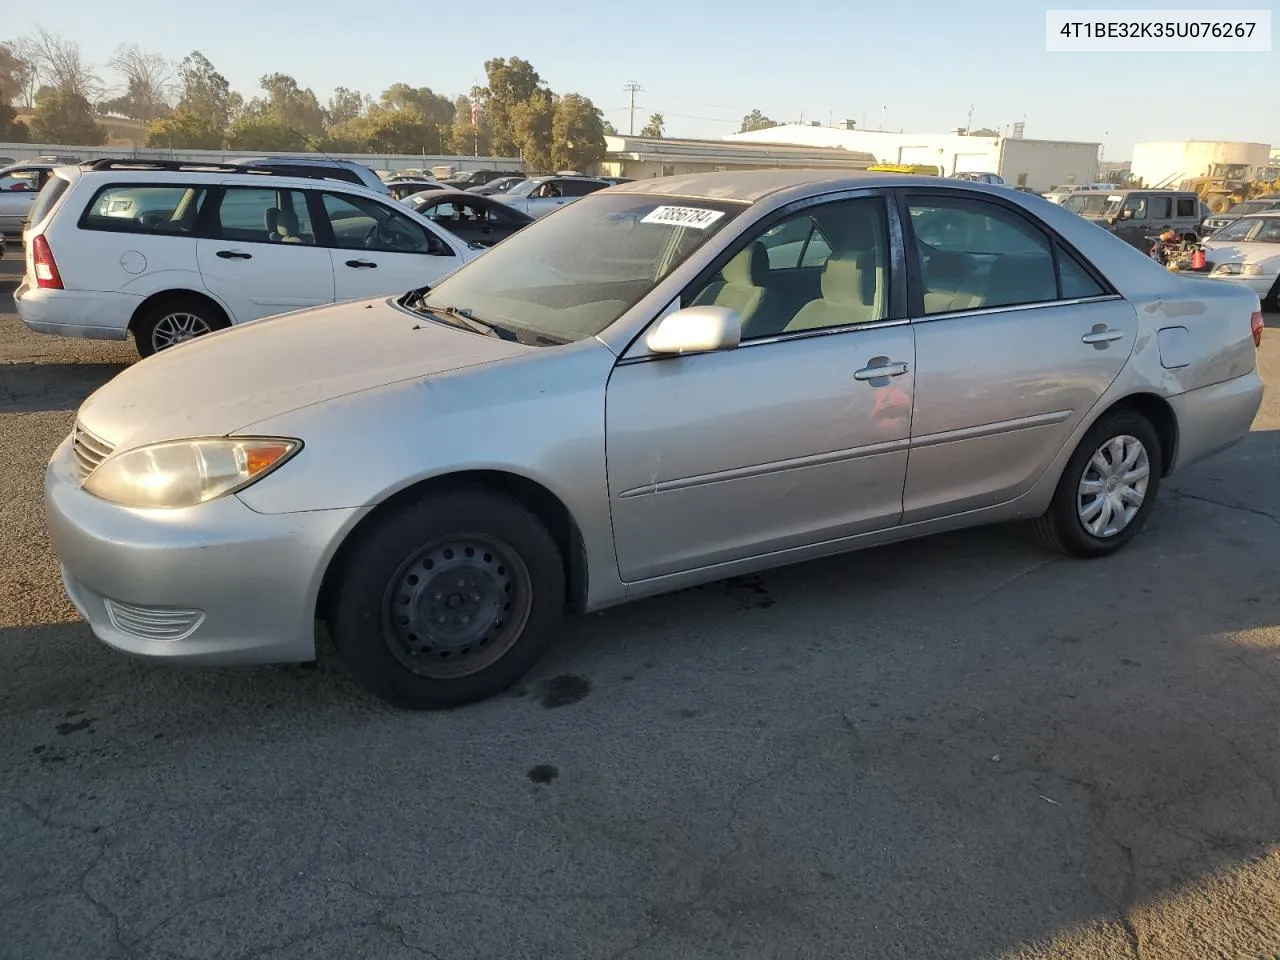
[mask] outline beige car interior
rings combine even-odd
[[[711,305],[727,307],[734,310],[741,320],[744,338],[769,330],[769,321],[777,307],[778,296],[766,287],[770,270],[768,254],[762,243],[755,241],[725,264],[718,278],[706,287],[693,301],[693,305]]]
[[[267,210],[265,216],[265,222],[270,238],[273,242],[296,243],[305,243],[299,232],[299,220],[297,214],[292,210],[273,207]]]

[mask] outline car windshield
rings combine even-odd
[[[1255,216],[1237,219],[1214,234],[1212,239],[1216,241],[1224,241],[1280,243],[1280,217],[1259,217]]]
[[[528,179],[516,184],[511,187],[506,191],[507,195],[516,197],[523,196],[527,196],[543,181]]]
[[[511,236],[436,286],[414,305],[426,311],[459,310],[478,321],[557,343],[586,339],[605,330],[683,261],[716,234],[746,205],[707,201],[681,201],[634,194],[597,194],[565,207]]]
[[[1108,200],[1106,195],[1075,194],[1067,198],[1063,203],[1064,207],[1083,216],[1101,216],[1107,208]]]
[[[1266,201],[1247,201],[1236,204],[1228,210],[1228,214],[1239,217],[1247,214],[1260,212],[1269,208],[1272,205]]]

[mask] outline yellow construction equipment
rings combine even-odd
[[[907,174],[931,176],[941,176],[940,168],[931,165],[911,164],[886,164],[874,164],[867,168],[868,172],[877,172]]]
[[[1249,179],[1249,168],[1247,164],[1230,164],[1220,163],[1211,165],[1207,176],[1192,178],[1182,182],[1180,189],[1195,191],[1215,214],[1224,212],[1242,201],[1274,192],[1280,188],[1280,181],[1270,175],[1275,168],[1263,168],[1258,179]]]

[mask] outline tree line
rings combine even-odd
[[[521,156],[532,169],[584,169],[604,156],[604,134],[615,132],[589,98],[577,93],[556,94],[529,62],[517,57],[488,59],[484,65],[487,83],[452,99],[429,88],[399,81],[377,95],[338,86],[325,104],[288,74],[270,73],[259,78],[260,92],[248,98],[237,91],[198,49],[176,63],[132,44],[122,45],[104,65],[89,64],[77,44],[43,30],[0,44],[0,141],[100,145],[109,137],[104,121],[123,118],[145,124],[145,146],[176,149],[344,152]],[[119,78],[115,84],[104,81],[104,70]]]
[[[109,139],[104,122],[119,118],[143,124],[146,147],[212,150],[520,156],[532,170],[585,169],[604,156],[604,135],[618,133],[586,95],[554,93],[529,61],[517,57],[488,59],[484,65],[486,84],[453,98],[401,81],[376,95],[338,86],[325,103],[286,73],[269,73],[259,79],[260,92],[245,99],[198,49],[176,63],[131,43],[120,46],[105,64],[90,64],[78,44],[42,29],[0,44],[0,142],[31,142],[98,146]],[[742,121],[742,131],[777,125],[755,109]],[[642,136],[664,137],[665,120],[655,112],[640,132]]]

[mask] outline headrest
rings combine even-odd
[[[834,302],[851,302],[863,305],[873,304],[875,277],[872,254],[856,250],[834,252],[828,259],[821,274],[821,293],[824,300]]]
[[[281,211],[277,207],[267,208],[264,217],[265,227],[269,233],[277,233],[278,219]]]
[[[299,224],[298,216],[293,210],[285,209],[278,210],[276,232],[283,236],[297,236],[298,232]]]
[[[992,306],[1053,300],[1057,295],[1057,286],[1052,259],[1042,255],[1003,255],[991,264],[985,303]]]
[[[732,258],[722,269],[721,273],[727,285],[764,286],[769,272],[769,260],[767,252],[762,243],[756,241]]]

